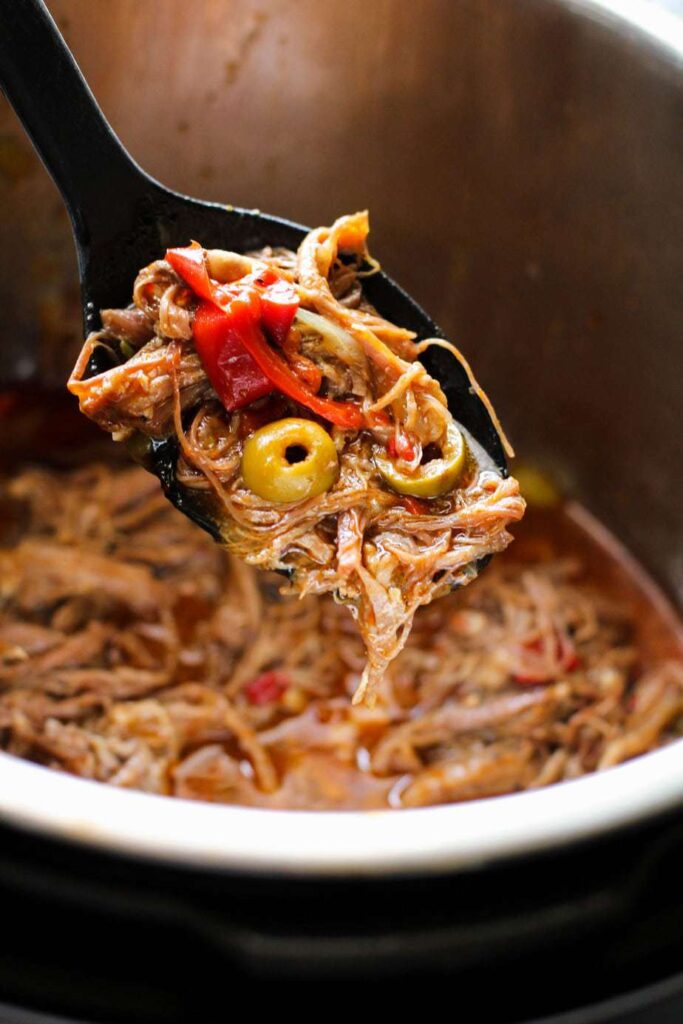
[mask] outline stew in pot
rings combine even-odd
[[[95,462],[67,471],[28,466],[9,475],[2,488],[4,520],[0,553],[0,742],[4,750],[54,768],[111,784],[180,797],[273,808],[330,809],[409,807],[466,800],[538,787],[606,768],[674,739],[683,724],[683,669],[677,619],[662,596],[587,513],[573,503],[530,509],[509,552],[495,559],[474,587],[455,592],[416,612],[411,637],[378,683],[375,707],[350,704],[364,669],[364,646],[345,610],[328,595],[283,599],[281,576],[256,571],[215,543],[167,503],[155,478],[138,468],[116,468]]]
[[[458,351],[441,339],[416,340],[412,333],[383,319],[365,300],[361,282],[378,267],[367,251],[368,215],[361,212],[309,233],[296,253],[270,249],[247,256],[193,245],[175,250],[139,272],[130,308],[102,311],[103,329],[88,337],[69,384],[83,411],[144,460],[150,444],[173,435],[180,445],[173,478],[206,496],[219,536],[231,552],[253,566],[287,573],[291,591],[300,595],[333,593],[358,621],[368,656],[352,699],[369,702],[386,669],[405,644],[417,608],[475,579],[483,560],[509,545],[508,525],[522,517],[525,507],[514,478],[504,478],[483,449],[454,417],[439,384],[417,358],[432,344]],[[93,353],[104,346],[111,355],[112,368],[90,377],[87,372]]]

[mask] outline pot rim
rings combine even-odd
[[[683,803],[683,739],[606,771],[538,790],[444,806],[399,810],[355,811],[290,811],[210,804],[143,793],[77,778],[0,753],[0,820],[44,836],[148,861],[189,868],[291,876],[376,876],[463,870],[553,849],[581,839],[596,838],[626,826],[638,824]],[[683,68],[683,19],[647,0],[560,0],[561,5],[651,49],[659,56]]]
[[[586,16],[605,25],[612,31],[617,31],[623,36],[628,36],[638,43],[647,42],[653,47],[659,57],[665,57],[679,65],[683,65],[683,17],[666,7],[666,2],[649,0],[559,0],[560,4],[580,15]]]
[[[683,802],[683,739],[600,773],[537,790],[450,805],[400,810],[354,811],[287,811],[197,802],[122,789],[68,775],[0,753],[0,819],[48,837],[173,866],[292,876],[374,876],[461,870],[527,855],[610,832],[643,821]]]

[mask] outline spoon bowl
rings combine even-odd
[[[100,309],[124,306],[129,302],[132,284],[140,268],[161,257],[167,248],[185,245],[195,238],[205,247],[245,252],[269,245],[296,249],[308,231],[304,226],[260,212],[201,201],[169,190],[147,175],[132,159],[110,127],[42,0],[0,0],[0,83],[62,195],[71,219],[78,256],[85,334],[100,328]],[[428,371],[440,382],[454,416],[484,448],[503,475],[508,472],[502,443],[485,405],[475,393],[463,365],[436,346],[422,356]],[[159,478],[171,502],[216,538],[220,531],[205,500],[179,483],[175,474],[177,443],[171,438],[150,444],[140,461]],[[381,272],[364,282],[365,294],[384,317],[415,332],[419,339],[444,335],[417,303],[385,274]],[[104,349],[98,349],[88,365],[86,377],[110,368]]]

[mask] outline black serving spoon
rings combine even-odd
[[[167,248],[184,245],[194,238],[207,246],[243,252],[269,245],[297,248],[307,229],[295,223],[256,212],[204,202],[170,191],[148,176],[130,157],[107,122],[42,0],[0,0],[0,86],[15,110],[62,195],[70,215],[77,249],[85,334],[100,327],[99,309],[127,306],[138,269],[163,255]],[[503,474],[508,472],[502,444],[487,409],[473,390],[461,363],[436,346],[423,357],[428,370],[440,381],[454,415],[485,449]],[[219,531],[201,495],[179,485],[175,473],[177,446],[175,440],[152,443],[145,465],[159,477],[169,498],[183,512],[216,537]],[[419,338],[444,336],[420,307],[384,273],[366,279],[365,292],[384,317],[415,332]],[[89,376],[110,367],[93,359],[88,368]]]

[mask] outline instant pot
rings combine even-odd
[[[111,123],[142,167],[177,191],[322,224],[349,210],[370,207],[377,255],[471,358],[524,459],[546,469],[622,539],[679,606],[683,592],[681,437],[683,190],[683,26],[671,9],[643,0],[438,0],[316,3],[312,0],[169,0],[155,4],[53,0],[48,4]],[[302,813],[204,805],[99,786],[0,755],[0,1021],[211,1022],[236,1011],[235,997],[256,999],[320,980],[338,1008],[359,981],[372,984],[387,1006],[409,985],[440,1013],[437,990],[461,1018],[498,1022],[666,1024],[683,1019],[683,816],[683,745],[680,741],[615,769],[544,790],[452,806],[395,812]],[[60,389],[79,346],[77,279],[72,241],[60,200],[6,104],[0,105],[0,307],[3,311],[0,375],[3,385]]]

